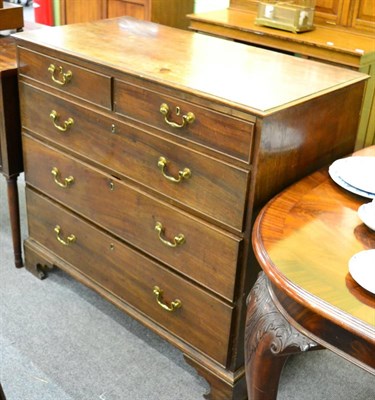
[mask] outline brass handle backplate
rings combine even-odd
[[[58,113],[54,110],[52,110],[50,114],[50,118],[52,119],[54,125],[58,130],[62,132],[66,132],[74,123],[74,122],[73,118],[69,117],[62,125],[58,125],[57,123],[58,117],[59,119]]]
[[[48,70],[51,74],[51,77],[52,81],[59,85],[63,86],[67,84],[71,79],[73,74],[70,70],[66,72],[63,72],[63,67],[61,66],[56,67],[54,64],[50,64],[49,68],[48,66]]]
[[[162,172],[163,176],[168,180],[175,183],[179,183],[184,179],[189,179],[191,176],[191,170],[188,168],[183,168],[185,169],[179,171],[178,174],[178,178],[171,176],[166,173],[166,167],[168,162],[166,158],[162,156],[160,156],[158,162],[158,166]]]
[[[57,167],[53,167],[51,171],[51,173],[54,178],[54,182],[59,186],[63,188],[67,188],[70,185],[74,183],[74,177],[72,176],[70,176],[66,178],[63,180],[60,179],[60,172],[58,168]]]
[[[175,248],[176,247],[182,245],[185,241],[185,236],[181,233],[174,237],[173,242],[167,240],[162,237],[163,234],[165,229],[161,222],[156,222],[155,229],[157,231],[159,239],[162,243],[169,247]]]
[[[176,309],[181,308],[182,304],[180,300],[176,299],[170,303],[170,305],[167,304],[163,299],[163,290],[158,287],[159,286],[154,286],[153,291],[156,297],[157,302],[161,308],[162,307],[165,310],[171,312],[175,311]]]
[[[182,121],[180,124],[169,120],[170,110],[170,109],[167,103],[162,103],[159,110],[160,112],[164,117],[165,122],[170,126],[174,128],[182,128],[188,124],[192,124],[195,120],[195,116],[192,112],[188,112],[186,115],[182,115]],[[180,116],[180,109],[178,106],[176,109],[176,115]]]
[[[66,239],[66,240],[61,238],[60,235],[61,231],[61,227],[58,225],[56,225],[54,229],[54,232],[55,230],[57,240],[63,245],[66,246],[68,246],[76,241],[76,236],[73,234],[69,235]]]

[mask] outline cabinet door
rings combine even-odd
[[[315,22],[320,23],[336,25],[347,25],[348,21],[349,10],[350,2],[341,0],[316,0],[315,12],[315,16],[314,18]]]
[[[105,17],[103,12],[104,10],[104,0],[89,1],[89,6],[87,0],[62,0],[61,5],[61,14],[62,24],[69,24],[83,22],[87,22],[101,19]]]
[[[318,23],[329,24],[350,27],[362,30],[366,30],[374,32],[375,28],[375,2],[371,0],[316,0],[315,15],[315,22]]]
[[[108,0],[107,13],[108,18],[112,18],[126,15],[129,16],[144,20],[151,20],[150,5],[150,0]]]
[[[353,0],[352,2],[353,6],[351,22],[351,26],[355,28],[360,29],[369,30],[373,32],[375,31],[375,4],[373,0]]]

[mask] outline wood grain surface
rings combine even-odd
[[[334,88],[339,88],[363,80],[366,76],[357,72],[328,65],[317,64],[301,59],[278,53],[274,53],[258,48],[230,42],[207,36],[124,17],[85,24],[75,24],[66,26],[40,29],[29,32],[16,34],[16,38],[57,50],[61,49],[72,54],[79,52],[81,57],[90,62],[98,63],[122,72],[132,71],[136,76],[140,70],[142,77],[183,89],[200,93],[203,97],[208,95],[223,100],[227,103],[263,115],[271,113],[278,109],[287,107],[319,96]],[[104,35],[106,39],[97,46],[97,38]],[[136,42],[137,51],[133,51]]]
[[[358,285],[351,276],[348,270],[348,262],[353,255],[365,249],[375,248],[375,232],[363,224],[357,214],[357,207],[372,200],[351,193],[340,187],[331,180],[326,169],[323,169],[297,183],[279,195],[267,205],[259,216],[254,229],[253,242],[262,267],[271,281],[298,302],[341,324],[346,324],[349,330],[353,322],[374,340],[375,314],[375,296]],[[375,156],[375,146],[355,155],[370,154]]]

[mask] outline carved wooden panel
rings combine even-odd
[[[353,5],[353,9],[351,23],[350,25],[358,29],[362,29],[374,31],[375,29],[375,4],[373,0],[354,0]]]
[[[315,19],[327,23],[337,25],[346,25],[348,14],[349,6],[349,2],[344,2],[341,0],[316,0],[315,13]]]

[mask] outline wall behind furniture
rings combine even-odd
[[[210,11],[218,9],[224,9],[228,7],[230,1],[228,0],[195,0],[195,11],[196,13]]]

